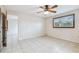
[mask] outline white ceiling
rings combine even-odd
[[[40,5],[6,5],[7,11],[10,12],[8,11],[13,11],[19,13],[24,13],[24,14],[28,13],[32,14],[43,17],[47,17],[55,15],[61,13],[67,12],[72,10],[77,9],[79,8],[79,5],[59,5],[56,9],[57,13],[50,13],[46,15],[43,13],[36,13],[38,12],[42,10],[42,9],[39,8]]]

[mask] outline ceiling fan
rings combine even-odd
[[[57,12],[53,9],[58,7],[58,5],[50,6],[52,5],[50,5],[46,5],[38,7],[44,10],[42,11],[36,12],[38,13],[45,12],[46,13],[50,13],[48,12],[52,13],[56,13]]]

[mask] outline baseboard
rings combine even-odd
[[[22,38],[18,40],[23,40],[32,39],[41,37],[45,37],[47,35],[38,35],[40,36],[36,36],[28,38]]]
[[[75,43],[79,44],[78,42],[74,42],[69,40],[67,40],[60,38],[55,37],[47,35],[48,37],[58,39],[71,42],[74,43]]]

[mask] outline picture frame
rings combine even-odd
[[[71,15],[67,15],[59,17],[53,18],[53,28],[75,28],[75,14],[69,14]]]

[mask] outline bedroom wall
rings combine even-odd
[[[70,41],[79,43],[79,9],[75,10],[61,14],[56,15],[48,18],[46,18],[46,34],[49,36],[61,39]],[[64,15],[73,14],[74,12],[75,16],[75,28],[53,28],[53,27],[52,23],[53,17],[59,17]]]
[[[20,13],[13,11],[9,11],[8,14],[10,15],[14,15],[18,17],[17,22],[18,20],[18,39],[20,40],[33,38],[41,36],[44,36],[45,34],[45,20],[42,18],[32,14],[27,14],[29,13],[25,14],[27,13]]]
[[[19,25],[19,38],[20,40],[25,39],[33,38],[45,35],[44,32],[45,34],[45,27],[44,29],[45,25],[44,23],[45,23],[43,18],[41,18],[37,16],[35,16],[31,14],[20,14],[18,15],[19,19],[19,23],[18,21]]]

